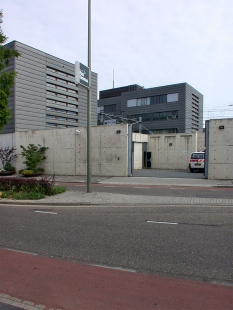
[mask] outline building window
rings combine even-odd
[[[56,124],[54,123],[50,123],[46,122],[46,126],[49,127],[56,127]]]
[[[57,112],[62,113],[66,113],[66,110],[61,109],[57,109]]]
[[[153,129],[149,131],[155,134],[163,134],[174,133],[178,133],[178,129],[176,128],[169,128],[165,129],[154,129],[153,131]],[[148,133],[145,131],[143,131],[143,133]]]
[[[56,88],[65,92],[67,91],[67,89],[63,87],[59,86],[56,86]]]
[[[60,128],[66,128],[66,125],[58,124],[57,127]]]
[[[111,113],[116,112],[116,104],[111,104],[113,105],[105,105],[104,108],[104,112],[107,113]]]
[[[74,104],[69,104],[71,103],[67,104],[67,106],[75,109],[79,107],[78,106]]]
[[[69,96],[68,95],[67,99],[75,101],[77,101],[77,98]]]
[[[142,117],[142,121],[147,122],[145,121],[162,120],[166,120],[170,119],[172,120],[178,118],[178,110],[174,111],[165,111],[161,112],[147,113],[132,115],[128,115],[127,118],[132,119],[139,120],[139,117]]]
[[[66,96],[61,94],[57,94],[56,93],[57,97],[66,99]]]
[[[77,122],[77,120],[76,119],[68,118],[67,117],[67,121],[72,122]]]
[[[170,94],[158,95],[150,97],[143,98],[131,99],[127,100],[127,107],[133,107],[138,106],[151,105],[161,103],[174,102],[178,101],[178,93],[173,93],[175,94]]]
[[[57,101],[56,100],[56,104],[63,106],[66,106],[66,103],[65,102]]]
[[[129,99],[131,100],[127,100],[127,107],[133,107],[137,105],[137,99]]]
[[[49,111],[55,112],[57,110],[55,108],[51,107],[46,107],[46,110]]]
[[[52,119],[56,119],[56,116],[52,115],[50,115],[46,114],[46,118]]]
[[[77,115],[76,112],[72,111],[68,111],[67,114],[73,115]]]
[[[53,88],[57,88],[56,87],[54,84],[46,83],[46,86]]]
[[[173,93],[175,94],[168,94],[167,97],[167,102],[174,102],[178,101],[178,93]]]
[[[64,117],[58,117],[57,119],[61,121],[66,121],[66,118]]]

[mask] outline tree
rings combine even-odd
[[[42,147],[39,143],[37,147],[33,144],[29,144],[26,149],[24,146],[20,145],[20,148],[24,149],[20,155],[23,155],[21,156],[27,159],[22,163],[26,164],[27,170],[31,170],[35,171],[41,161],[46,159],[46,157],[44,154],[48,147]]]
[[[11,116],[11,110],[8,106],[8,102],[11,91],[12,86],[13,88],[14,82],[14,77],[16,76],[16,72],[12,71],[8,72],[5,70],[9,64],[9,62],[12,58],[13,57],[19,57],[20,53],[18,51],[7,48],[2,45],[7,41],[7,37],[4,34],[1,27],[3,14],[1,10],[0,12],[0,131],[1,131],[3,127],[7,124]]]

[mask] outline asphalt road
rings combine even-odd
[[[92,184],[92,192],[100,192],[115,193],[129,195],[163,196],[182,197],[187,197],[210,198],[214,198],[233,199],[233,187],[229,188],[225,187],[193,187],[183,187],[174,185],[172,186],[161,186],[141,185],[123,184],[125,185],[117,184]],[[61,185],[66,186],[68,191],[86,191],[86,184],[74,183],[58,183]]]
[[[0,244],[2,248],[6,248],[35,253],[45,256],[94,265],[112,267],[142,273],[159,275],[178,278],[227,284],[232,284],[232,250],[233,240],[232,236],[233,212],[232,207],[175,206],[163,207],[156,206],[144,207],[103,207],[47,208],[0,206]]]

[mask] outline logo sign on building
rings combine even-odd
[[[75,63],[75,81],[76,85],[80,84],[85,87],[88,88],[90,87],[89,72],[89,68],[81,63],[77,61]]]

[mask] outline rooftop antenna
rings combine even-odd
[[[114,69],[113,71],[113,90],[114,88]]]

